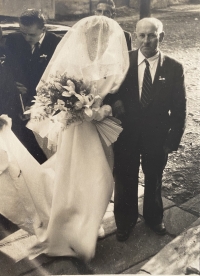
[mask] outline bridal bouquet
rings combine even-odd
[[[84,121],[92,121],[95,125],[100,135],[108,146],[112,143],[116,141],[122,129],[118,120],[111,116],[112,111],[110,106],[106,105],[102,105],[102,99],[99,95],[95,96],[97,93],[96,89],[94,85],[85,84],[82,80],[78,80],[74,78],[69,78],[66,73],[61,75],[51,76],[50,82],[40,81],[42,82],[37,91],[37,95],[33,101],[34,103],[29,110],[25,111],[24,114],[31,114],[31,121],[40,122],[48,118],[50,120],[54,123],[59,122],[64,129],[75,123],[80,123]],[[45,131],[44,125],[42,125],[43,130],[40,133]],[[55,128],[51,130],[55,133]]]
[[[39,121],[44,119],[47,117],[53,120],[55,115],[61,113],[60,119],[64,120],[66,127],[74,123],[79,121],[83,121],[87,118],[91,118],[93,114],[93,110],[99,106],[102,100],[101,100],[100,96],[94,96],[95,89],[94,86],[84,84],[82,80],[77,80],[73,78],[69,78],[66,73],[62,75],[51,76],[51,81],[47,83],[42,79],[42,84],[37,91],[37,95],[33,101],[34,103],[30,110],[26,111],[25,110],[25,114],[31,114],[31,119]]]

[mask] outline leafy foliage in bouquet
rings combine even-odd
[[[43,84],[40,86],[35,97],[34,104],[29,111],[24,113],[31,113],[31,119],[41,120],[47,117],[53,117],[61,112],[66,125],[69,125],[74,122],[84,120],[84,114],[88,116],[92,116],[92,106],[95,102],[95,98],[93,94],[94,89],[91,85],[87,85],[81,80],[77,80],[73,78],[68,78],[67,74],[59,75],[58,74],[55,76],[51,75],[51,80],[48,82],[42,81]]]
[[[82,80],[78,80],[74,78],[70,78],[65,74],[61,75],[51,76],[49,82],[42,81],[42,84],[37,91],[37,95],[33,101],[34,103],[29,110],[24,113],[27,114],[31,114],[31,120],[38,121],[48,118],[56,125],[57,122],[62,123],[61,128],[65,129],[73,123],[86,121],[91,122],[95,125],[99,134],[106,144],[108,146],[115,142],[123,129],[120,125],[120,121],[111,116],[112,112],[111,106],[107,105],[102,105],[102,98],[97,93],[95,85],[85,84]],[[37,131],[41,132],[38,127],[36,127]],[[53,132],[57,130],[51,129],[50,132]]]

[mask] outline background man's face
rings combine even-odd
[[[97,8],[95,14],[98,15],[103,15],[107,17],[112,18],[114,14],[113,13],[112,7],[110,5],[103,3],[101,3],[97,5]]]
[[[141,51],[143,55],[147,58],[149,58],[155,55],[158,50],[159,44],[159,42],[162,42],[164,35],[164,33],[158,33],[157,27],[153,24],[149,22],[144,22],[140,24],[139,23],[136,30],[136,34],[138,47]]]
[[[31,46],[38,42],[41,38],[44,32],[44,28],[40,29],[36,24],[28,26],[27,26],[20,24],[20,31],[25,39]]]

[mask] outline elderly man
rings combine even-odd
[[[101,15],[106,16],[110,18],[114,18],[116,13],[115,10],[115,4],[113,0],[99,0],[95,13],[97,15]],[[127,47],[129,51],[132,50],[132,38],[130,33],[126,31],[124,31],[125,36],[127,44]]]
[[[36,159],[41,163],[47,159],[37,144],[34,135],[25,127],[26,121],[23,121],[23,109],[29,107],[33,98],[36,94],[36,87],[45,69],[53,54],[55,49],[61,38],[52,33],[48,32],[45,27],[45,19],[41,11],[33,9],[29,9],[22,13],[19,19],[20,33],[15,33],[9,34],[6,40],[7,58],[7,63],[10,67],[14,77],[19,93],[16,103],[18,105],[16,117],[13,123],[13,130],[18,137]]]
[[[119,242],[127,240],[138,219],[138,178],[140,159],[145,179],[145,184],[143,210],[143,216],[146,223],[157,234],[164,235],[166,230],[163,220],[163,206],[161,194],[162,178],[163,171],[167,163],[168,153],[177,150],[184,131],[186,114],[186,98],[183,68],[179,62],[163,54],[159,49],[159,44],[163,41],[164,35],[162,22],[155,18],[144,18],[137,23],[136,28],[136,36],[138,44],[138,50],[130,52],[130,66],[126,77],[117,94],[106,100],[112,104],[115,115],[122,121],[123,131],[114,146],[115,162],[114,175],[115,173],[115,188],[114,211],[117,228],[116,236]]]

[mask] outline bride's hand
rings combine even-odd
[[[112,115],[112,110],[111,106],[107,105],[103,105],[102,107],[95,111],[94,109],[93,113],[94,111],[94,117],[93,119],[97,121],[101,121],[107,117]]]

